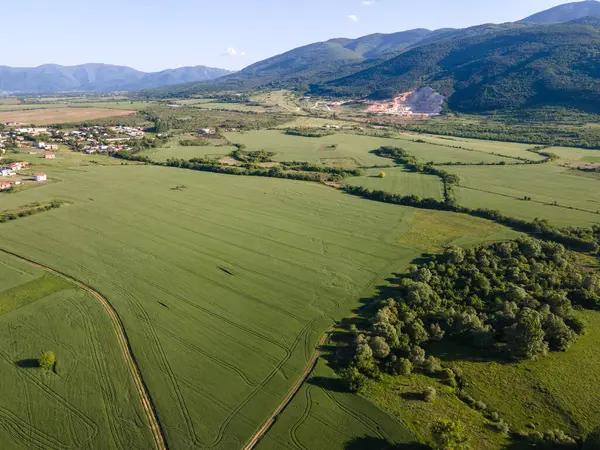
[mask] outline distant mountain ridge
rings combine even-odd
[[[537,13],[522,20],[522,22],[533,23],[558,23],[569,22],[590,16],[600,16],[600,2],[592,0],[587,0],[585,1],[563,4],[547,10]]]
[[[500,27],[490,25],[464,30],[453,38],[418,47],[369,69],[312,87],[313,94],[352,97],[389,98],[402,92],[425,86],[433,87],[446,95],[450,109],[468,112],[482,112],[505,109],[557,105],[600,113],[600,18],[586,17],[572,22],[561,24],[506,24]],[[491,26],[495,31],[489,32]]]
[[[200,66],[179,68],[150,73],[139,71],[129,67],[104,64],[97,64],[93,63],[74,66],[64,66],[49,64],[33,68],[17,68],[5,66],[0,66],[0,92],[13,93],[17,94],[22,93],[90,92],[132,91],[155,88],[190,82],[197,82],[210,80],[233,73],[226,70]]]
[[[391,34],[372,34],[355,39],[337,38],[300,47],[253,64],[234,74],[223,77],[213,82],[195,85],[181,86],[177,94],[189,93],[189,88],[201,90],[247,90],[259,88],[306,87],[311,83],[329,81],[373,66],[399,54],[435,32],[425,29],[415,29]]]

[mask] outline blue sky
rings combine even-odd
[[[377,32],[389,33],[414,28],[466,27],[483,23],[515,21],[541,10],[561,4],[563,0],[295,0],[108,0],[90,2],[83,0],[30,0],[26,2],[2,1],[2,16],[0,65],[28,67],[48,63],[70,65],[93,62],[127,65],[140,70],[151,71],[188,65],[202,65],[238,69],[257,61],[305,44],[337,37],[356,37]]]

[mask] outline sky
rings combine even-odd
[[[340,37],[354,38],[373,33],[388,33],[417,28],[461,28],[490,22],[499,23],[518,20],[545,9],[562,4],[565,0],[207,0],[106,0],[89,2],[84,0],[30,0],[26,2],[2,1],[2,26],[0,36],[0,65],[30,67],[48,63],[70,65],[94,62],[129,66],[144,71],[154,71],[185,66],[203,65],[238,70],[252,63],[309,43]]]

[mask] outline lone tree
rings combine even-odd
[[[469,437],[466,433],[462,422],[448,419],[440,419],[432,425],[432,435],[434,443],[436,449],[441,450],[466,450],[470,448],[468,445]]]
[[[385,173],[387,172],[381,171],[378,176],[380,178],[385,178],[387,174]]]
[[[42,353],[42,354],[38,360],[38,364],[40,368],[50,371],[52,371],[54,368],[56,362],[56,358],[55,354],[51,351],[49,351]]]

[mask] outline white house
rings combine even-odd
[[[0,168],[0,176],[13,176],[14,174],[14,173],[11,169],[7,168]]]
[[[48,181],[47,180],[47,175],[42,173],[35,175],[35,181],[40,182]]]

